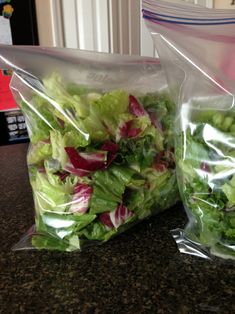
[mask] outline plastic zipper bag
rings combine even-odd
[[[198,5],[196,5],[192,2],[185,1],[179,0],[180,1],[172,0],[163,0],[165,1],[157,0],[159,1],[153,0],[143,0],[143,13],[146,14],[150,13],[151,15],[159,18],[164,17],[162,18],[174,17],[177,19],[185,20],[185,22],[190,18],[196,20],[194,21],[199,21],[203,22],[204,21],[209,22],[217,19],[218,20],[234,19],[234,14],[233,10],[212,9]]]
[[[112,55],[57,48],[15,47],[0,46],[0,61],[4,67],[12,68],[14,72],[11,83],[13,94],[24,114],[31,143],[28,151],[27,160],[35,207],[35,224],[14,248],[18,250],[28,248],[46,249],[66,251],[81,250],[84,246],[94,243],[101,243],[122,232],[137,222],[161,211],[175,204],[178,199],[178,191],[175,172],[173,149],[173,132],[172,123],[175,111],[174,105],[168,95],[166,81],[158,59]]]
[[[177,109],[175,124],[175,137],[177,176],[180,193],[188,216],[189,222],[184,230],[178,229],[171,231],[181,252],[198,256],[209,259],[218,256],[228,259],[235,259],[235,156],[234,152],[235,144],[235,111],[234,106],[235,78],[234,74],[235,60],[234,56],[235,46],[235,14],[228,11],[212,10],[208,18],[208,9],[195,8],[201,12],[200,18],[193,16],[193,9],[189,21],[182,12],[184,6],[178,4],[178,8],[174,7],[168,2],[143,0],[144,17],[151,33],[166,73],[170,89],[175,101]],[[156,16],[156,12],[161,15],[161,5],[172,17]]]
[[[182,53],[203,70],[212,77],[217,76],[216,80],[220,80],[223,76],[235,81],[235,69],[234,46],[235,40],[233,35],[235,28],[235,13],[231,10],[220,10],[204,8],[190,4],[185,5],[185,2],[175,5],[167,1],[143,0],[143,16],[149,29],[153,35],[156,33],[161,34],[165,39],[170,40],[171,44]]]

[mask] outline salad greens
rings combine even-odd
[[[45,92],[32,95],[30,103],[22,101],[21,106],[26,118],[31,144],[28,154],[28,163],[31,183],[33,191],[36,211],[36,230],[32,237],[32,245],[39,249],[47,249],[67,251],[79,250],[87,241],[106,241],[116,234],[121,232],[137,221],[170,207],[178,200],[178,190],[176,182],[173,145],[173,132],[174,106],[167,93],[153,93],[143,94],[129,93],[124,90],[113,90],[106,92],[92,89],[72,83],[65,84],[57,73],[43,80]],[[225,188],[228,193],[230,188]]]
[[[195,110],[192,114],[187,128],[179,138],[176,154],[177,167],[180,185],[179,187],[182,198],[188,211],[189,217],[191,222],[186,229],[186,236],[201,244],[213,254],[229,258],[235,258],[235,169],[234,165],[235,161],[235,155],[234,151],[235,143],[235,117],[231,112],[207,110],[203,111]]]

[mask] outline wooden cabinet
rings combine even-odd
[[[214,8],[223,9],[235,9],[235,0],[214,0]]]

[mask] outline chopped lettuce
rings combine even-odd
[[[173,126],[174,107],[170,105],[169,97],[165,94],[154,93],[143,95],[136,95],[123,90],[112,90],[108,92],[104,92],[71,82],[64,82],[59,74],[55,73],[43,80],[45,94],[34,92],[30,102],[21,104],[27,121],[31,142],[28,158],[31,185],[33,190],[36,213],[36,230],[32,237],[32,245],[39,249],[45,249],[65,251],[80,250],[83,244],[89,241],[106,241],[115,235],[123,231],[133,224],[174,204],[178,199],[174,162],[172,155],[173,147],[171,137]]]
[[[181,182],[179,186],[182,197],[188,210],[191,221],[189,225],[186,229],[186,236],[196,241],[207,249],[213,254],[221,256],[225,258],[235,258],[235,228],[234,224],[235,208],[235,193],[234,148],[235,139],[233,134],[234,118],[225,113],[211,110],[207,111],[196,111],[191,113],[191,120],[185,132],[179,137],[176,153],[176,157],[178,173],[178,177]]]

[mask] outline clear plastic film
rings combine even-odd
[[[234,72],[235,60],[234,56],[235,46],[235,14],[228,10],[210,10],[197,7],[191,5],[191,12],[188,16],[182,13],[187,7],[178,1],[177,6],[172,6],[170,1],[147,1],[143,2],[143,13],[157,49],[166,74],[170,89],[176,104],[177,110],[175,124],[175,153],[179,190],[188,216],[189,222],[184,230],[179,229],[171,231],[181,252],[207,258],[218,256],[228,259],[235,259],[235,115],[234,102],[235,80]],[[194,9],[200,11],[200,18],[193,14]],[[171,17],[165,18],[166,10]],[[229,20],[224,18],[230,16]]]
[[[0,46],[0,66],[8,67],[14,70],[11,86],[14,95],[25,116],[30,139],[27,161],[35,206],[35,224],[14,248],[18,250],[28,248],[46,249],[66,251],[80,250],[86,245],[104,242],[141,220],[157,213],[175,204],[179,198],[176,180],[174,157],[173,122],[175,107],[168,94],[166,80],[158,59],[112,55],[57,48],[15,47]]]

